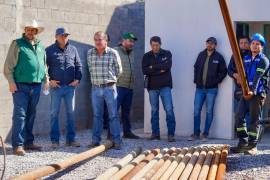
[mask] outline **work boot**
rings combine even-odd
[[[257,147],[254,147],[244,152],[245,155],[256,155],[257,153]]]
[[[243,144],[245,143],[239,143],[238,145],[230,148],[230,152],[235,153],[244,153],[244,152],[249,150],[250,148],[248,144],[247,143]]]
[[[80,147],[80,143],[76,141],[71,141],[73,142],[66,142],[66,146],[76,147]]]
[[[202,134],[200,138],[203,142],[206,142],[208,140],[208,136],[204,134]]]
[[[19,156],[24,156],[26,153],[22,146],[17,146],[19,147],[15,147],[13,150],[13,154]]]
[[[175,137],[171,135],[169,135],[168,138],[168,142],[176,142]]]
[[[100,143],[90,143],[92,144],[88,145],[88,148],[94,148],[100,145]]]
[[[24,145],[24,149],[27,150],[38,151],[42,151],[42,147],[38,145],[34,144],[27,144],[29,145]]]
[[[193,141],[201,139],[200,138],[200,136],[198,135],[192,134],[188,139],[188,141]]]
[[[121,150],[121,144],[117,143],[113,143],[113,149],[117,150]]]
[[[147,139],[150,140],[160,140],[160,135],[153,135],[153,134]]]
[[[51,144],[51,148],[55,149],[60,147],[60,144],[56,142],[52,142]]]
[[[123,138],[132,139],[140,139],[140,137],[131,132],[127,132],[129,133],[124,133]]]

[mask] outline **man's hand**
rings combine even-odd
[[[43,90],[45,92],[49,91],[50,84],[48,83],[44,83]]]
[[[9,90],[11,93],[15,93],[17,91],[17,87],[15,83],[9,83]]]
[[[250,100],[254,95],[254,92],[250,91],[248,91],[247,95],[244,95],[244,97],[246,100]]]
[[[75,80],[68,85],[70,86],[77,87],[79,85],[79,81],[77,80]]]
[[[238,73],[234,73],[233,76],[235,79],[238,85],[241,85],[241,79]]]
[[[59,89],[60,85],[57,83],[61,83],[59,82],[61,81],[51,80],[49,84],[52,88],[54,88],[58,87]]]

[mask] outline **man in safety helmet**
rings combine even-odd
[[[243,153],[252,155],[257,153],[258,129],[258,121],[260,120],[264,103],[268,89],[269,71],[269,61],[267,57],[263,53],[263,49],[266,43],[264,38],[261,34],[255,33],[252,37],[250,44],[251,54],[244,57],[244,67],[246,75],[246,79],[250,90],[247,97],[241,97],[238,108],[236,114],[237,130],[237,135],[239,139],[239,142],[237,146],[231,148],[232,153]],[[250,113],[250,127],[247,128],[246,123],[245,117],[248,112]]]

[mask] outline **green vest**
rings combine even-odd
[[[14,72],[14,76],[15,82],[28,83],[40,83],[44,80],[45,74],[45,50],[43,46],[41,44],[38,40],[34,46],[28,41],[23,37],[16,40],[19,50],[18,58],[18,62],[15,68]]]

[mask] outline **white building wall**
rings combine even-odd
[[[176,119],[176,135],[183,136],[189,136],[193,131],[193,106],[195,90],[195,86],[193,82],[193,65],[199,52],[205,48],[205,40],[211,36],[215,36],[218,41],[218,45],[217,49],[224,57],[228,65],[231,55],[231,51],[225,27],[219,6],[218,0],[171,0],[167,1],[161,0],[146,0],[145,13],[146,18],[145,20],[146,32],[145,37],[146,51],[150,51],[149,41],[150,37],[154,35],[161,36],[163,43],[163,48],[171,50],[173,57],[173,62],[172,73],[174,86],[173,91],[174,108]],[[231,79],[227,77],[220,86],[215,108],[214,118],[210,132],[210,136],[220,138],[231,139],[233,135],[233,83]],[[228,2],[233,21],[270,21],[270,13],[267,13],[269,8],[270,0],[229,0]],[[147,91],[145,91],[145,133],[151,133],[151,127],[150,120],[151,116],[151,110]],[[167,129],[164,111],[160,102],[161,109],[160,116],[160,126],[162,134],[167,134]],[[201,131],[203,130],[205,117],[205,111],[203,110]],[[260,7],[261,9],[257,9],[254,7]]]

